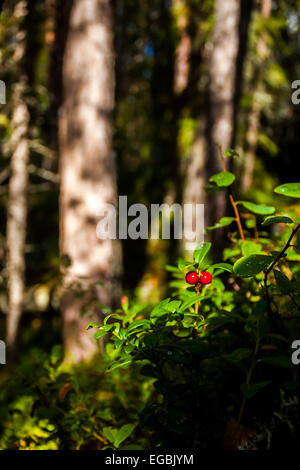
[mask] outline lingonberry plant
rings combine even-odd
[[[212,245],[208,240],[196,248],[192,261],[179,261],[178,266],[166,266],[174,279],[169,283],[173,293],[148,312],[144,306],[143,318],[138,307],[126,303],[118,310],[106,316],[103,324],[92,323],[88,327],[98,328],[94,338],[109,335],[111,361],[108,371],[136,362],[140,362],[142,374],[152,378],[156,392],[151,404],[142,413],[140,426],[151,431],[153,445],[160,446],[206,448],[257,448],[262,449],[275,448],[279,435],[289,443],[296,443],[300,436],[299,421],[300,409],[298,399],[300,385],[298,369],[291,361],[291,343],[300,337],[300,222],[296,206],[291,204],[281,213],[277,213],[275,207],[242,200],[236,201],[232,187],[236,175],[226,170],[226,157],[237,156],[231,149],[223,154],[220,149],[223,171],[211,177],[207,192],[227,191],[233,210],[233,216],[224,217],[213,226],[207,227],[206,233],[219,228],[234,227],[228,234],[230,245],[225,248],[222,262],[212,262]],[[275,188],[276,194],[291,198],[300,198],[300,183],[288,183]],[[294,403],[293,408],[288,408],[288,403]]]

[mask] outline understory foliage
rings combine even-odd
[[[133,449],[156,448],[239,449],[276,449],[279,443],[283,449],[294,448],[300,438],[299,370],[296,340],[300,339],[300,271],[300,218],[294,201],[300,198],[300,183],[285,184],[275,188],[274,198],[280,209],[247,201],[235,201],[233,191],[234,175],[226,170],[225,157],[235,156],[232,150],[222,155],[224,171],[213,176],[207,188],[208,192],[223,191],[228,193],[235,216],[223,218],[205,232],[232,227],[229,233],[230,243],[223,251],[223,259],[213,263],[213,245],[207,241],[200,244],[194,252],[192,260],[179,260],[177,266],[165,266],[170,275],[170,295],[152,308],[147,304],[139,304],[124,298],[120,310],[108,311],[103,323],[90,323],[87,328],[95,328],[95,340],[105,339],[105,354],[89,367],[70,368],[63,362],[61,349],[56,345],[50,355],[41,350],[33,350],[21,360],[12,377],[2,381],[0,392],[0,448],[39,449]],[[192,270],[199,273],[206,271],[212,273],[212,282],[206,285],[186,285],[185,274]]]
[[[226,217],[206,229],[207,232],[236,223],[238,230],[231,233],[231,246],[225,248],[221,262],[211,263],[210,258],[213,248],[210,242],[204,242],[196,248],[192,261],[179,260],[178,266],[165,266],[174,278],[170,283],[171,295],[159,303],[149,312],[141,312],[126,302],[120,310],[107,315],[103,324],[92,323],[88,327],[99,328],[94,337],[110,336],[107,350],[111,358],[107,372],[138,363],[144,376],[152,378],[158,398],[147,405],[141,417],[141,428],[151,430],[151,446],[238,449],[236,448],[275,449],[280,438],[282,447],[295,446],[300,434],[299,380],[298,367],[292,360],[292,355],[297,359],[296,341],[300,336],[300,283],[299,262],[300,258],[299,217],[296,206],[291,203],[279,212],[273,206],[259,205],[249,201],[235,201],[231,187],[235,179],[234,173],[226,171],[225,158],[236,154],[228,150],[222,157],[224,171],[210,178],[209,192],[227,191],[236,217]],[[208,271],[214,277],[209,285],[187,286],[184,280],[187,272],[192,270],[198,272]],[[300,198],[300,182],[276,187],[274,193],[291,198]]]

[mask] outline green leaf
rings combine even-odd
[[[170,312],[167,309],[167,304],[169,303],[170,299],[171,298],[166,298],[168,299],[165,299],[160,302],[155,306],[150,315],[150,318],[152,321],[165,314]]]
[[[117,449],[121,443],[131,435],[133,431],[136,426],[135,424],[125,424],[127,425],[123,425],[117,433],[117,434],[114,441],[114,445]]]
[[[213,182],[219,187],[227,187],[231,185],[234,181],[235,180],[235,176],[233,173],[229,172],[225,171],[227,172],[222,172],[215,174],[214,175],[210,177],[209,182]]]
[[[206,230],[207,232],[220,228],[224,227],[229,225],[236,220],[234,217],[223,217],[214,225],[206,228]]]
[[[181,259],[178,263],[178,268],[181,272],[182,271],[189,268],[193,266],[193,263],[184,261],[182,260]]]
[[[105,316],[103,324],[106,325],[107,321],[111,318],[123,320],[124,318],[125,317],[115,313],[113,313],[111,314],[110,314],[106,316]]]
[[[212,185],[208,185],[204,186],[204,189],[207,194],[212,194],[220,192],[225,190],[227,188],[225,187],[219,187],[214,184],[210,184]]]
[[[170,272],[172,272],[179,273],[177,272],[182,271],[174,266],[169,265],[165,265],[165,269]]]
[[[262,223],[263,226],[267,226],[271,224],[280,223],[284,223],[289,224],[294,222],[290,217],[286,216],[268,216],[270,217],[266,217]]]
[[[246,398],[251,398],[256,395],[257,392],[261,389],[268,385],[272,381],[264,381],[262,382],[261,382],[253,384],[242,384],[240,387],[243,393]]]
[[[198,263],[199,266],[203,261],[208,253],[211,247],[211,243],[209,242],[203,242],[196,248],[193,255],[195,263]]]
[[[102,326],[94,335],[95,340],[96,339],[100,339],[98,338],[105,336],[114,326],[113,324],[109,324],[109,325]]]
[[[181,301],[179,300],[174,300],[170,302],[166,305],[166,309],[171,313],[173,313],[177,310],[178,310],[181,304]]]
[[[271,256],[260,254],[252,254],[254,255],[245,256],[236,261],[233,267],[234,272],[238,275],[242,277],[251,277],[256,275],[267,268],[274,258]]]
[[[127,354],[123,356],[119,359],[120,360],[114,362],[108,366],[107,371],[111,371],[121,367],[123,367],[131,363],[133,358],[129,355]]]
[[[241,242],[241,250],[243,255],[246,256],[253,254],[259,254],[261,253],[262,245],[254,242],[250,240],[245,240]]]
[[[245,220],[245,224],[248,229],[251,229],[255,227],[256,223],[255,219],[254,218],[250,218]]]
[[[130,331],[134,329],[142,327],[149,328],[151,325],[150,320],[146,319],[142,319],[132,322],[128,327],[128,331]]]
[[[114,443],[114,441],[117,435],[118,430],[110,426],[108,427],[104,427],[102,431],[105,437],[109,442]]]
[[[86,328],[87,329],[93,328],[95,327],[99,327],[103,326],[100,324],[102,323],[92,322],[88,324]]]
[[[57,363],[57,362],[63,358],[63,350],[61,345],[56,345],[52,347],[50,358],[51,356],[51,362],[53,365]]]
[[[296,198],[300,198],[300,183],[287,183],[276,187],[274,190],[275,193],[286,196]]]
[[[237,204],[240,204],[245,208],[251,212],[255,214],[262,215],[269,215],[274,213],[275,211],[275,207],[271,206],[261,205],[256,204],[249,201],[237,201]]]
[[[288,344],[290,344],[290,343],[289,339],[279,334],[272,333],[268,333],[264,335],[266,339],[267,338],[276,339],[276,340],[284,342]]]
[[[223,356],[223,358],[230,362],[237,364],[238,364],[250,359],[252,355],[252,351],[250,349],[246,348],[238,348],[230,353]]]
[[[293,289],[293,287],[291,281],[280,271],[276,269],[274,269],[274,274],[277,286],[282,294],[286,294],[290,293]]]
[[[221,269],[225,271],[232,272],[233,272],[233,266],[228,263],[215,263],[217,264],[210,265],[207,269],[207,271],[210,271],[210,269]]]
[[[291,369],[293,368],[293,365],[290,358],[282,355],[281,356],[277,355],[279,356],[274,356],[272,357],[270,356],[262,358],[259,362],[276,367]]]
[[[181,313],[182,312],[196,303],[203,300],[204,299],[208,298],[208,296],[202,296],[198,295],[194,294],[196,295],[191,296],[185,301],[182,304],[180,308]]]
[[[229,157],[234,157],[232,158],[240,157],[239,153],[236,150],[232,149],[228,149],[224,152],[224,156]]]

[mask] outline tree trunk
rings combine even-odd
[[[174,91],[176,95],[182,93],[186,88],[188,84],[189,75],[190,71],[190,57],[192,44],[191,43],[191,38],[187,30],[188,26],[189,14],[188,7],[185,0],[173,0],[173,4],[174,14],[176,20],[178,33],[179,33],[179,41],[175,53],[175,61],[174,84]]]
[[[27,206],[27,200],[26,196],[28,183],[28,172],[27,167],[30,153],[28,136],[29,126],[29,112],[24,97],[24,93],[27,83],[27,77],[22,71],[22,66],[20,66],[21,77],[15,87],[13,97],[13,106],[11,144],[12,153],[10,167],[10,174],[7,219],[7,264],[8,286],[8,307],[7,330],[7,346],[12,356],[15,354],[18,329],[21,316],[24,290],[25,259],[24,261],[26,232]],[[26,13],[27,2],[19,1],[15,8],[14,15],[22,21]],[[22,35],[19,44],[17,44],[15,54],[19,62],[23,62],[25,50],[25,41]]]
[[[211,45],[211,52],[208,65],[207,92],[204,98],[204,112],[195,135],[194,143],[191,150],[191,158],[187,169],[184,194],[184,203],[205,204],[205,226],[214,223],[224,215],[226,208],[226,199],[223,193],[206,197],[204,187],[208,182],[209,177],[214,173],[222,170],[221,161],[218,151],[217,144],[221,145],[224,151],[233,146],[235,134],[235,96],[236,72],[239,43],[240,0],[215,0],[215,21]],[[216,235],[212,231],[212,237]]]
[[[257,52],[259,59],[259,64],[254,69],[255,84],[252,96],[252,107],[249,116],[249,122],[246,137],[246,150],[242,184],[242,189],[245,193],[252,185],[255,163],[255,156],[257,145],[259,127],[262,105],[262,96],[264,92],[263,73],[263,63],[268,53],[267,48],[266,36],[265,31],[262,31],[257,44]],[[270,17],[272,5],[272,0],[262,0],[261,7],[261,16],[266,19]]]
[[[119,241],[111,239],[101,240],[96,237],[97,214],[107,203],[115,205],[117,196],[115,171],[112,154],[112,119],[114,103],[114,64],[112,22],[112,12],[109,0],[74,0],[70,15],[69,27],[63,65],[63,80],[64,94],[59,123],[61,190],[60,197],[60,253],[69,262],[63,269],[64,280],[61,306],[63,319],[63,331],[66,359],[77,363],[82,360],[90,360],[98,349],[92,333],[86,330],[86,326],[91,320],[99,322],[102,312],[102,304],[115,307],[119,299],[120,293],[119,281],[121,260]]]
[[[207,175],[207,179],[214,173],[222,171],[222,167],[217,145],[219,143],[224,151],[234,145],[235,111],[234,101],[235,95],[235,82],[239,42],[240,0],[216,0],[215,5],[215,22],[212,42],[213,46],[210,63],[209,72],[209,84],[208,97],[209,101],[208,110],[208,127],[207,131],[208,135],[209,150],[206,169]],[[227,202],[223,192],[213,196],[209,196],[210,201],[208,219],[209,224],[213,223],[221,218],[225,213]]]

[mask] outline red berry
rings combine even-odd
[[[202,271],[200,278],[200,282],[203,284],[207,284],[211,283],[212,279],[212,277],[211,273],[204,271],[203,273]]]
[[[187,273],[185,278],[187,283],[194,285],[195,284],[199,281],[199,278],[197,272],[193,271],[191,271]]]

